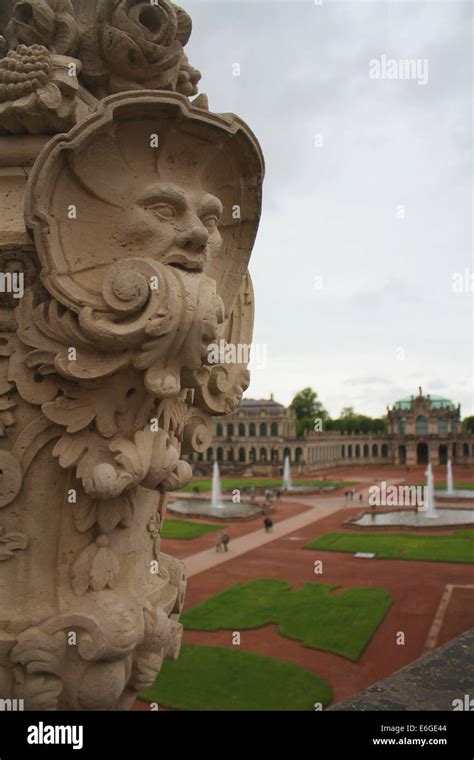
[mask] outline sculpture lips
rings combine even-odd
[[[188,270],[202,272],[206,263],[207,255],[206,253],[202,253],[190,255],[183,252],[179,252],[171,255],[165,258],[165,263],[178,268],[182,268]]]

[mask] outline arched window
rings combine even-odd
[[[239,423],[239,436],[244,437],[245,437],[245,427],[244,423]]]
[[[448,422],[446,418],[447,417],[440,417],[438,420],[437,426],[438,434],[446,434],[448,431]]]
[[[271,436],[278,436],[278,423],[274,422],[272,422],[271,425]]]
[[[341,449],[342,457],[343,458],[345,458],[345,447],[346,446],[342,445],[342,451]]]
[[[355,456],[356,458],[360,458],[360,445],[357,444],[355,447]]]
[[[212,461],[213,457],[213,450],[211,447],[207,449],[207,461],[210,462]]]
[[[377,444],[373,444],[372,447],[372,456],[374,457],[378,457],[378,446]]]
[[[276,449],[272,449],[271,452],[271,459],[272,463],[278,463],[279,456],[278,455],[278,450]]]
[[[289,458],[291,462],[291,451],[289,448],[285,447],[283,452],[284,458],[289,457]]]
[[[350,443],[348,446],[348,458],[352,458],[352,446]]]
[[[245,463],[245,450],[242,446],[240,449],[239,447],[239,462],[244,463]]]
[[[267,452],[266,448],[262,447],[260,450],[260,461],[266,463],[267,461]]]
[[[400,418],[398,422],[398,431],[400,435],[404,435],[406,431],[406,419],[404,418]]]
[[[260,436],[263,437],[267,436],[267,427],[266,423],[262,422],[261,424],[260,422]]]
[[[203,453],[201,453],[203,452],[199,453],[198,457],[198,461],[201,462],[203,461]]]
[[[217,450],[217,461],[222,462],[223,458],[223,449],[220,447],[218,447]]]
[[[456,433],[457,431],[457,420],[454,418],[452,418],[451,421],[451,433]]]
[[[300,463],[302,456],[303,452],[301,448],[297,447],[295,451],[295,460],[296,464]]]
[[[232,447],[228,449],[227,454],[227,461],[232,462],[234,461],[234,450]]]
[[[363,449],[363,454],[364,458],[368,458],[369,456],[369,446],[368,444],[364,444]]]
[[[428,432],[428,421],[426,417],[422,415],[419,415],[416,419],[416,434],[419,435],[426,435]]]
[[[228,437],[232,437],[234,434],[234,425],[231,423],[230,422],[227,426],[227,435]]]
[[[249,454],[249,458],[250,462],[256,462],[256,450],[255,448],[251,448]]]
[[[222,424],[218,423],[216,429],[216,436],[218,437],[222,437],[223,433],[223,428]]]
[[[383,444],[381,448],[381,456],[384,458],[388,457],[388,446],[387,444]]]
[[[464,443],[463,446],[463,457],[468,457],[469,455],[469,447],[468,443]]]
[[[255,423],[250,423],[249,428],[249,436],[256,436],[256,428]]]

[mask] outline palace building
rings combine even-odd
[[[216,459],[223,469],[238,470],[250,468],[254,471],[269,474],[279,474],[287,455],[299,473],[346,464],[372,464],[377,463],[403,465],[428,464],[445,464],[449,458],[456,464],[474,464],[474,436],[462,432],[460,406],[441,396],[429,395],[424,396],[420,387],[418,396],[411,396],[395,402],[391,408],[387,407],[387,434],[374,434],[327,432],[315,433],[309,432],[302,436],[297,436],[295,412],[272,399],[244,399],[233,413],[225,417],[214,417],[214,437],[212,445],[205,454],[193,455],[190,459],[204,472]]]

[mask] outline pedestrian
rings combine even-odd
[[[223,541],[223,536],[222,531],[219,531],[216,535],[216,536],[215,540],[216,552],[220,552],[224,550]]]
[[[280,489],[278,489],[276,493],[277,501],[279,501],[280,502],[282,498],[282,493]]]
[[[363,498],[363,492],[360,492],[359,499],[360,502],[362,502]]]
[[[224,547],[224,551],[227,552],[228,550],[228,545],[230,541],[230,536],[226,533],[224,533],[222,537],[222,542]]]
[[[270,517],[265,517],[264,522],[265,532],[272,532],[273,526],[273,522]]]
[[[345,498],[347,504],[348,501],[349,493],[346,489],[345,494]]]
[[[353,500],[356,492],[354,488],[352,488],[351,491],[351,500]]]

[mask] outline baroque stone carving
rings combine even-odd
[[[191,19],[185,11],[173,3],[166,0],[154,4],[146,0],[105,0],[100,5],[96,22],[82,37],[80,56],[84,64],[84,78],[89,87],[100,96],[139,88],[177,90],[188,97],[196,94],[200,74],[190,66],[183,49],[191,34],[192,26]]]
[[[10,51],[0,62],[0,132],[14,134],[40,134],[53,133],[68,129],[89,113],[89,104],[82,99],[79,85],[75,71],[80,70],[80,63],[64,56],[52,55],[45,47],[38,45],[26,46],[20,44],[15,51]]]
[[[204,98],[192,105],[187,97],[196,83],[181,49],[192,31],[189,16],[166,0],[150,16],[147,3],[105,0],[97,6],[97,24],[77,23],[69,0],[38,0],[14,5],[6,36],[20,43],[0,63],[7,100],[0,107],[0,125],[9,136],[0,138],[0,698],[24,699],[28,709],[128,709],[138,691],[152,685],[164,659],[177,657],[181,640],[180,612],[187,586],[182,563],[162,552],[160,532],[166,512],[167,493],[183,486],[192,476],[185,454],[206,451],[211,442],[211,415],[229,413],[249,384],[248,368],[242,364],[212,364],[207,347],[217,342],[250,344],[253,324],[253,294],[247,268],[260,216],[263,161],[258,143],[246,125],[233,115],[210,114]],[[94,40],[87,54],[105,56],[100,78],[88,79],[91,67],[82,83],[61,79],[61,68],[72,61],[69,55]],[[136,51],[142,74],[121,64],[122,51]],[[37,81],[31,90],[11,73],[31,73]],[[116,92],[99,102],[83,86],[87,78],[96,95]],[[2,203],[11,196],[24,194],[23,207]],[[39,140],[29,135],[46,135],[61,128],[67,133]],[[14,276],[21,276],[21,292],[12,288]]]
[[[33,46],[38,45],[46,47],[53,52],[62,55],[74,54],[77,47],[79,37],[78,28],[70,0],[19,0],[13,7],[11,19],[6,28],[6,38],[11,49],[15,49],[18,45]]]
[[[70,0],[5,0],[11,7],[9,20],[0,36],[0,133],[23,134],[42,134],[66,131],[95,109],[97,98],[126,91],[147,89],[174,91],[189,97],[196,95],[201,74],[189,62],[184,50],[192,31],[191,18],[184,10],[169,0],[99,0],[94,10],[79,21],[79,14]],[[5,10],[0,10],[0,25],[5,17]]]

